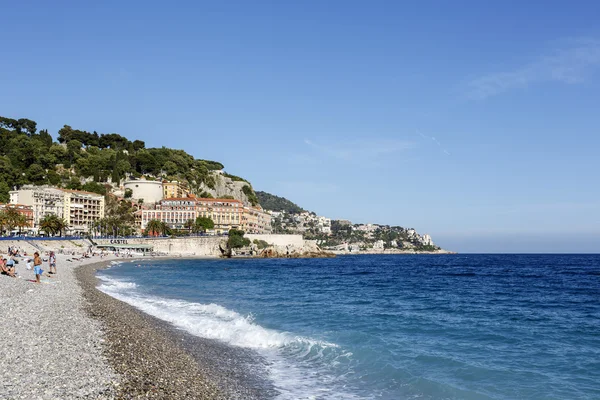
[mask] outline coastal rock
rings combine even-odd
[[[292,245],[284,246],[271,246],[264,249],[258,253],[258,257],[263,258],[322,258],[335,257],[334,252],[324,251],[314,244],[311,243],[306,246],[298,247]],[[312,242],[311,240],[306,242]]]

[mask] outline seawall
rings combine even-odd
[[[130,245],[151,245],[153,252],[162,253],[170,255],[191,256],[206,256],[210,257],[221,256],[220,246],[224,247],[227,237],[219,236],[189,236],[191,237],[167,238],[145,238],[93,239],[94,243],[100,245],[115,245],[123,247]],[[46,240],[34,239],[36,240],[18,239],[14,240],[5,240],[1,242],[5,247],[14,246],[20,248],[30,254],[37,250],[42,251],[53,250],[68,253],[81,254],[89,248],[91,241],[84,239]],[[317,251],[316,242],[303,240],[302,235],[289,235],[277,234],[273,235],[263,234],[248,234],[244,236],[251,241],[258,240],[264,240],[272,246],[282,249],[294,249],[300,251]]]

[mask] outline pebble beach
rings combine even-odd
[[[53,282],[37,284],[29,280],[36,280],[33,271],[26,269],[24,261],[20,261],[16,268],[19,279],[0,274],[0,336],[4,339],[0,349],[0,368],[3,372],[3,378],[0,382],[0,399],[48,399],[81,398],[105,399],[114,398],[121,379],[110,365],[103,351],[105,340],[101,322],[90,318],[85,310],[85,302],[82,289],[75,278],[74,271],[81,263],[76,261],[66,261],[70,257],[58,255],[58,272],[54,278],[43,277],[43,281]]]
[[[256,399],[273,397],[274,393],[264,382],[253,381],[251,368],[244,361],[244,354],[236,349],[179,332],[166,324],[138,310],[97,290],[96,271],[109,265],[112,261],[121,259],[110,256],[101,260],[97,257],[77,261],[66,255],[58,255],[58,273],[53,278],[43,277],[41,285],[34,283],[35,276],[21,260],[17,267],[18,279],[0,275],[0,335],[6,340],[0,348],[0,367],[5,377],[0,382],[0,399],[139,399],[143,398],[168,399]]]

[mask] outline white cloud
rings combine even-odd
[[[425,135],[418,130],[417,129],[417,133],[424,139],[433,141],[446,155],[451,155],[451,154],[447,149],[443,148],[442,144],[434,137],[429,137]]]
[[[358,158],[363,159],[373,159],[388,154],[400,152],[414,147],[414,143],[410,141],[390,139],[380,139],[375,138],[371,139],[365,139],[350,141],[342,140],[338,143],[332,144],[326,144],[316,143],[308,139],[303,140],[305,144],[322,154],[336,159],[350,161]]]
[[[477,78],[468,83],[468,97],[477,100],[481,100],[513,89],[524,88],[536,83],[549,82],[557,82],[567,84],[575,84],[583,82],[587,79],[594,69],[600,66],[600,40],[588,38],[568,41],[552,52],[530,63],[510,71],[494,73]]]

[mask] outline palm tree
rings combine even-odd
[[[5,211],[0,211],[0,233],[4,231],[4,227],[7,225],[8,218]]]
[[[59,236],[63,236],[62,234],[64,229],[68,228],[68,225],[66,221],[62,218],[56,217],[55,227],[59,233]]]
[[[15,226],[19,229],[19,234],[21,234],[22,229],[28,226],[28,222],[26,216],[22,214],[19,214],[17,218],[16,216],[15,222]]]
[[[54,235],[58,232],[61,237],[64,229],[68,227],[67,223],[64,219],[59,217],[55,214],[46,214],[40,221],[39,225],[40,229],[47,233],[49,235]]]
[[[195,227],[195,221],[192,219],[190,219],[185,222],[184,227],[188,229],[188,234],[190,234]]]
[[[44,231],[48,236],[53,235],[57,232],[55,228],[55,221],[58,217],[54,214],[47,214],[40,220],[39,225],[40,230]]]
[[[5,224],[7,227],[9,231],[11,231],[16,227],[18,226],[22,216],[15,208],[8,208],[8,206],[4,213],[6,218]]]
[[[148,222],[146,229],[146,234],[153,236],[157,236],[160,234],[164,233],[166,225],[162,222],[160,220],[154,219]]]

